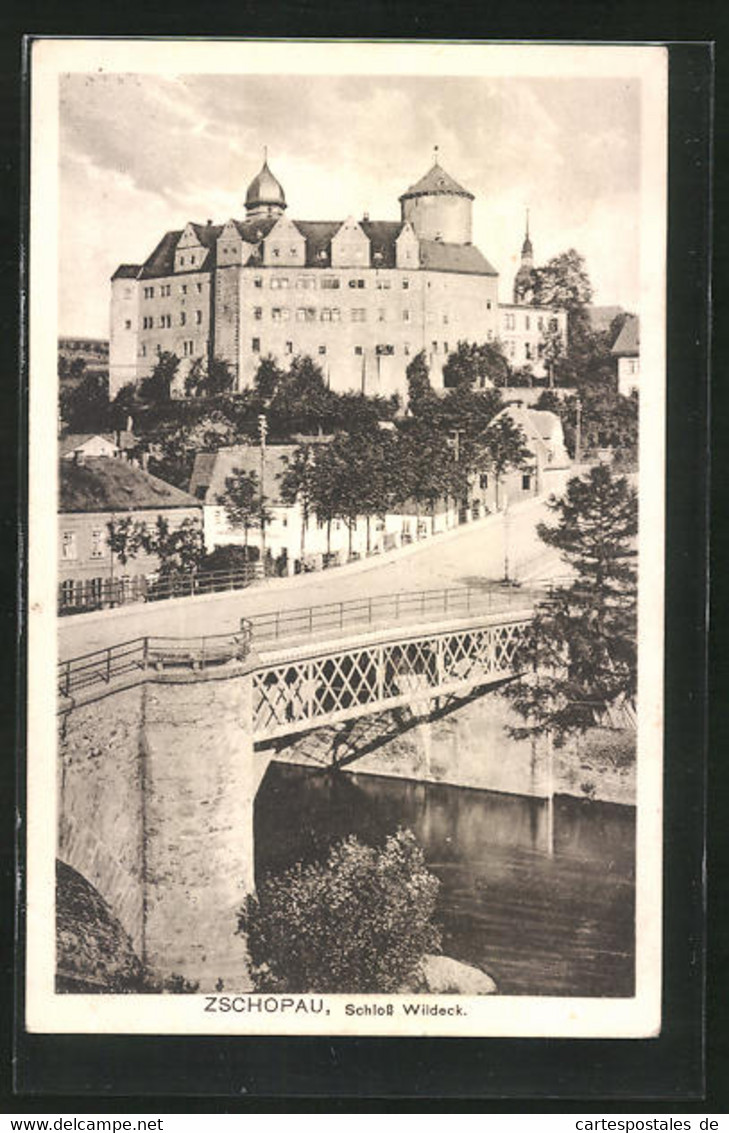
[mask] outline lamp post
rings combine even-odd
[[[265,577],[265,564],[266,548],[265,525],[265,461],[266,439],[268,428],[266,415],[261,413],[258,417],[258,427],[260,443],[260,492],[261,508],[260,513],[261,535],[261,562],[264,579]]]
[[[508,496],[505,496],[504,504],[502,509],[504,522],[503,526],[504,530],[504,573],[503,582],[508,585],[511,581],[510,576],[510,558],[509,553],[510,549],[509,545],[510,539],[510,519],[508,503]]]

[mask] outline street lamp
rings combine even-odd
[[[510,528],[510,516],[508,504],[508,496],[505,496],[504,504],[502,509],[504,521],[504,574],[503,581],[505,585],[511,583],[510,574],[510,560],[509,556]]]
[[[266,439],[268,428],[267,419],[264,413],[258,416],[258,427],[260,443],[260,492],[261,508],[260,513],[261,535],[261,562],[264,579],[265,577],[265,562],[266,550],[265,527],[265,459]]]

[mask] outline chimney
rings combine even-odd
[[[370,217],[369,216],[369,212],[365,211],[362,218],[364,222],[369,222]]]

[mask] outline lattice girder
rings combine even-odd
[[[511,622],[463,627],[391,641],[376,641],[331,649],[321,655],[286,660],[279,663],[272,660],[254,672],[254,738],[258,740],[301,731],[406,704],[461,692],[478,685],[495,682],[513,674],[514,655],[527,632],[529,621],[525,618]]]

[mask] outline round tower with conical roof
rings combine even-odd
[[[521,263],[514,280],[513,295],[513,303],[523,305],[533,302],[535,275],[534,265],[533,246],[530,238],[529,227],[529,209],[526,213],[526,227],[524,240],[521,253]]]
[[[419,239],[456,244],[470,244],[472,239],[472,203],[475,196],[460,185],[439,164],[436,147],[434,164],[425,176],[413,185],[400,197],[402,221],[410,223]]]
[[[270,170],[267,160],[267,154],[264,150],[264,162],[262,167],[247,189],[245,201],[246,215],[247,220],[254,220],[258,218],[278,217],[282,215],[287,206],[284,191],[281,185]]]

